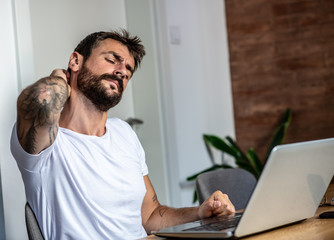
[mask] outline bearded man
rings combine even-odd
[[[126,30],[92,33],[80,42],[70,57],[67,70],[56,69],[50,75],[25,88],[19,96],[17,103],[17,121],[13,128],[11,143],[11,151],[16,160],[24,182],[27,200],[35,214],[45,239],[133,239],[145,237],[153,231],[166,227],[212,216],[232,214],[235,210],[227,195],[217,191],[200,206],[175,209],[160,204],[149,178],[144,151],[136,135],[127,123],[117,118],[107,118],[107,111],[119,102],[129,81],[145,54],[145,50],[138,37],[131,37]]]

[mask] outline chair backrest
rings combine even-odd
[[[30,206],[28,202],[27,202],[25,206],[25,214],[26,226],[29,239],[30,240],[44,240],[44,238],[34,213]]]
[[[243,169],[237,168],[231,169],[220,169],[204,173],[199,175],[196,179],[196,188],[198,199],[200,204],[208,198],[214,191],[220,190],[229,196],[229,198],[234,205],[236,210],[244,209],[245,208],[254,189],[257,181],[255,177],[249,172]]]

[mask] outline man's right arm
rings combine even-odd
[[[61,112],[62,109],[70,94],[70,88],[67,82],[66,73],[62,70],[54,70],[49,77],[42,78],[22,91],[18,98],[17,105],[17,133],[19,141],[25,151],[31,154],[38,154],[44,149],[50,146],[55,140],[58,130],[58,124]]]

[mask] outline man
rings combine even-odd
[[[144,152],[135,134],[127,123],[117,118],[107,119],[107,111],[118,103],[131,77],[140,64],[145,52],[139,37],[130,37],[126,31],[100,32],[91,34],[81,41],[69,58],[68,70],[54,70],[51,75],[40,80],[23,90],[18,98],[17,109],[17,122],[13,129],[11,144],[12,153],[16,160],[24,181],[27,200],[35,213],[45,239],[132,239],[144,237],[152,231],[165,227],[217,215],[233,214],[235,210],[227,195],[217,191],[199,207],[176,209],[160,205],[148,175]]]

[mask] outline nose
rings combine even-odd
[[[127,79],[127,72],[126,68],[124,64],[118,64],[115,69],[114,72],[114,74],[123,80],[123,79]]]
[[[122,81],[125,77],[123,73],[122,75],[122,72],[119,71],[115,71],[114,73],[117,77],[122,79]]]

